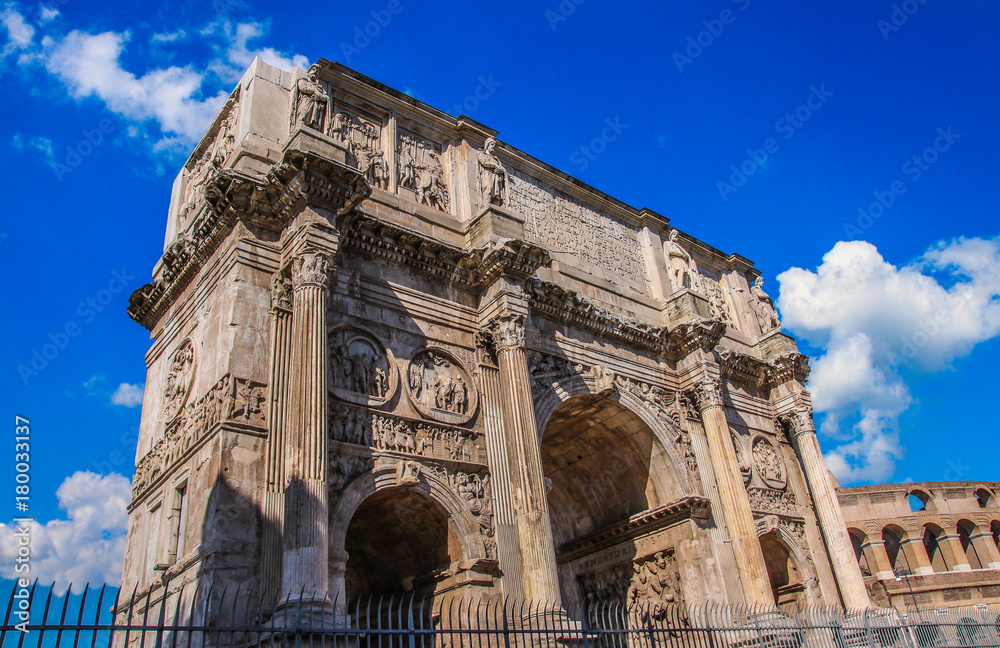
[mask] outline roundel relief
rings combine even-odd
[[[477,404],[477,393],[469,375],[457,360],[445,353],[438,350],[425,349],[415,355],[409,363],[405,384],[407,393],[411,401],[419,412],[426,417],[446,423],[461,424],[470,420],[475,412]]]
[[[366,406],[378,406],[389,400],[396,391],[397,377],[391,357],[383,345],[374,337],[362,331],[349,328],[334,329],[328,334],[329,364],[328,383],[333,394],[342,400]]]
[[[171,420],[179,413],[186,403],[192,386],[195,367],[195,347],[192,339],[188,338],[182,342],[169,361],[169,371],[165,383],[163,398],[163,410],[167,420]]]
[[[753,465],[758,475],[767,485],[777,489],[783,489],[786,484],[786,476],[783,464],[776,449],[770,441],[763,437],[757,437],[752,444]]]

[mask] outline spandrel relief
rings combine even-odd
[[[389,352],[374,336],[353,328],[341,328],[330,331],[328,335],[329,363],[329,386],[334,395],[346,401],[362,405],[377,406],[384,404],[391,398],[396,389],[397,377]]]
[[[758,476],[769,486],[776,489],[784,489],[787,481],[785,470],[777,450],[769,440],[763,437],[758,437],[753,441],[752,452],[754,469]]]
[[[469,375],[457,360],[438,350],[427,349],[416,354],[409,364],[405,384],[410,399],[418,411],[428,418],[448,423],[459,424],[469,421],[475,412],[477,404],[477,392]]]
[[[412,191],[417,202],[447,212],[449,211],[450,199],[447,181],[441,158],[442,148],[440,144],[430,141],[411,133],[403,131],[400,135],[397,152],[398,184],[400,188]]]

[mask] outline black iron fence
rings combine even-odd
[[[80,592],[36,585],[11,591],[0,633],[0,648],[248,648],[256,645],[289,648],[518,648],[529,646],[599,648],[1000,648],[1000,606],[977,606],[931,610],[866,609],[853,611],[827,607],[783,609],[734,605],[626,604],[620,601],[590,601],[574,609],[542,604],[513,603],[499,597],[473,598],[455,592],[430,598],[411,595],[373,596],[347,603],[304,595],[267,600],[241,588],[164,587],[142,596],[124,594],[112,588],[85,588]]]

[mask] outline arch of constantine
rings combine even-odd
[[[841,604],[857,608],[871,604],[854,547],[883,569],[869,529],[848,526],[816,439],[806,381],[809,363],[780,325],[753,263],[688,236],[651,209],[635,209],[498,140],[495,131],[466,117],[455,118],[336,64],[322,61],[307,71],[282,72],[256,60],[174,181],[163,252],[150,282],[131,295],[128,313],[152,334],[123,577],[124,587],[153,595],[165,583],[246,586],[278,596],[358,596],[388,592],[502,594],[510,599],[572,604],[591,598],[651,601]],[[949,525],[942,551],[958,552]],[[970,535],[978,550],[985,536],[979,522]]]

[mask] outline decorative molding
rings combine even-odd
[[[315,287],[326,288],[329,280],[330,257],[328,253],[317,250],[308,250],[301,252],[292,259],[291,268],[293,291],[296,292],[305,287]]]
[[[748,492],[752,511],[756,513],[771,514],[799,519],[800,517],[797,501],[793,493],[766,488],[749,487]]]
[[[800,409],[784,414],[779,417],[780,421],[788,426],[796,437],[800,437],[804,435],[815,434],[815,427],[813,421],[811,408],[809,409]]]
[[[721,382],[720,378],[705,377],[697,383],[691,393],[699,411],[702,412],[712,407],[723,407],[723,399],[721,387]]]

